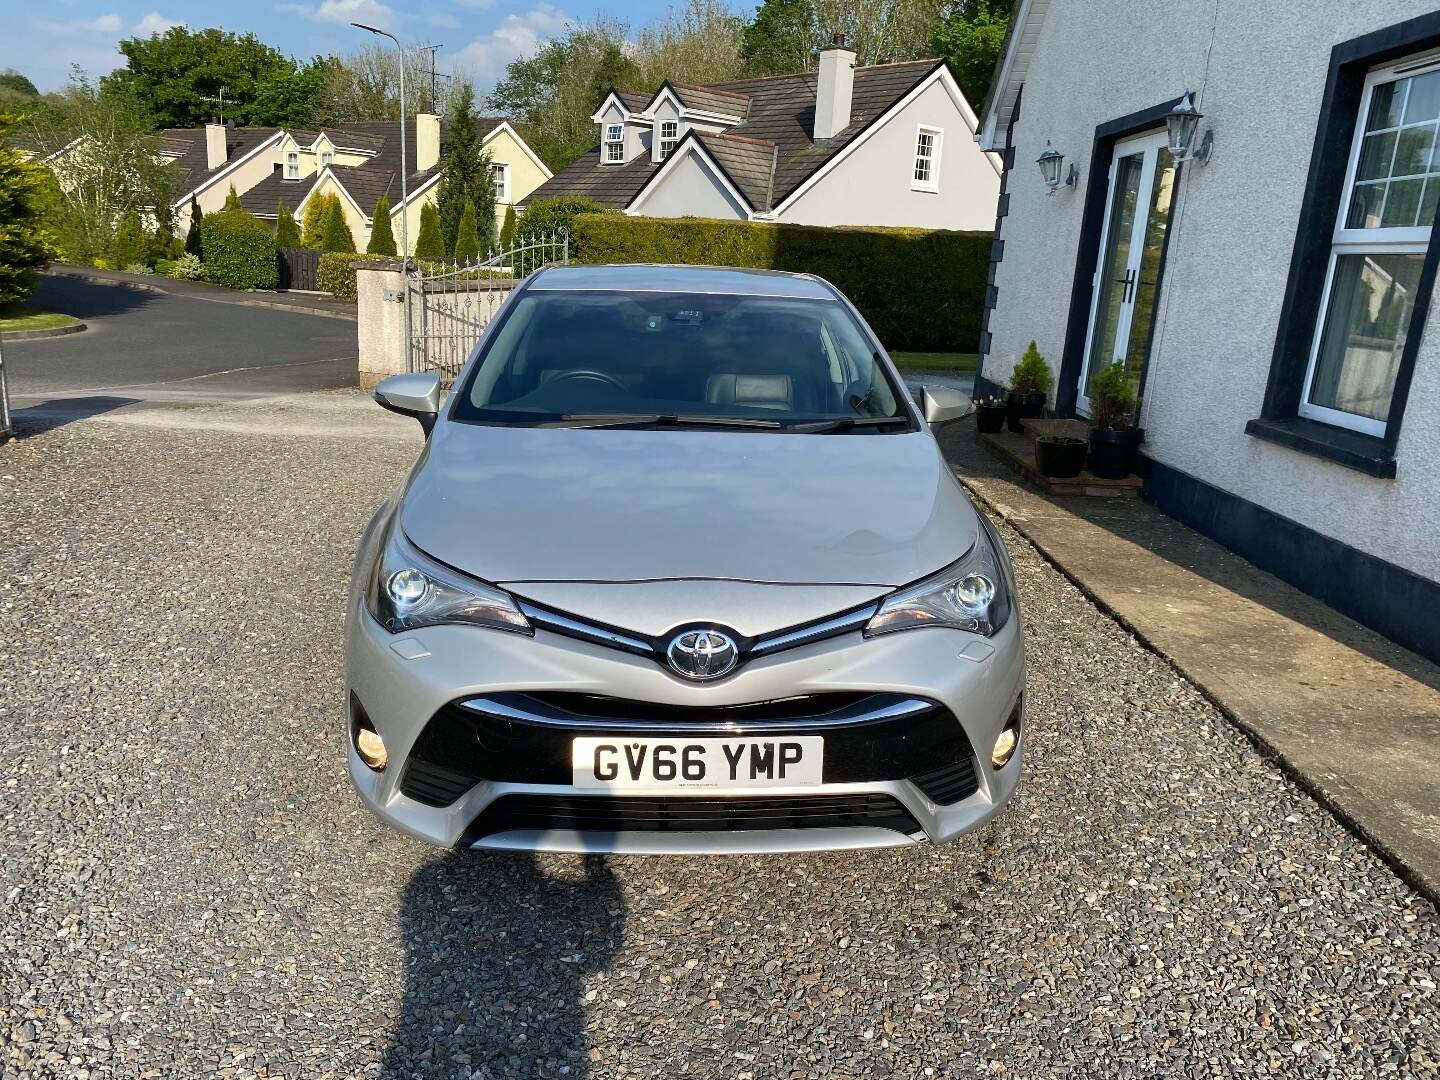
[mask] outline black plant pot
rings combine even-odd
[[[1037,419],[1043,416],[1047,398],[1044,392],[1012,393],[1007,398],[1007,420],[1010,431],[1018,433],[1024,431],[1022,421],[1026,419]]]
[[[1004,427],[1008,411],[1008,405],[982,405],[976,405],[976,419],[978,431],[982,433],[998,433]]]
[[[1035,443],[1035,455],[1037,467],[1043,475],[1053,478],[1072,478],[1078,475],[1084,466],[1088,447],[1086,440],[1073,437],[1051,436],[1037,439]]]
[[[1121,429],[1093,428],[1090,434],[1090,470],[1096,477],[1108,479],[1121,479],[1133,473],[1138,448],[1143,439],[1143,430],[1138,428]]]

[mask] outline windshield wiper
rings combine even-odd
[[[896,425],[910,425],[909,417],[901,415],[878,417],[848,417],[827,421],[821,421],[811,424],[793,424],[789,430],[811,433],[841,433],[864,427],[880,427]]]
[[[780,421],[758,418],[736,418],[699,415],[662,414],[565,414],[557,418],[555,422],[546,422],[541,426],[588,428],[599,428],[629,426],[680,427],[687,426],[701,426],[768,429],[780,429]]]

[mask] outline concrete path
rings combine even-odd
[[[1298,781],[1373,846],[1402,877],[1433,900],[1440,899],[1440,669],[1235,556],[1138,499],[1093,499],[1043,496],[975,445],[972,421],[944,433],[941,443],[962,482],[1024,535],[1069,578],[1192,681],[1263,749],[1277,757]]]

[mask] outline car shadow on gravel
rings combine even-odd
[[[407,885],[402,899],[401,926],[406,948],[406,980],[400,1020],[381,1075],[397,1077],[514,1076],[539,1077],[585,1077],[591,1064],[584,1026],[585,980],[608,967],[618,949],[625,920],[622,892],[604,856],[588,856],[579,862],[549,858],[547,866],[531,854],[454,851],[420,868]]]
[[[37,404],[13,409],[11,418],[16,437],[29,437],[39,435],[71,423],[99,416],[136,403],[139,398],[110,395],[90,395],[81,397],[56,398]]]

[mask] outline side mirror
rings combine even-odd
[[[951,388],[923,386],[921,393],[921,404],[925,420],[932,428],[954,421],[962,419],[973,411],[973,403],[969,396]]]
[[[435,373],[407,373],[390,376],[378,384],[373,395],[375,401],[387,410],[416,418],[428,438],[437,420],[440,401],[440,379]]]

